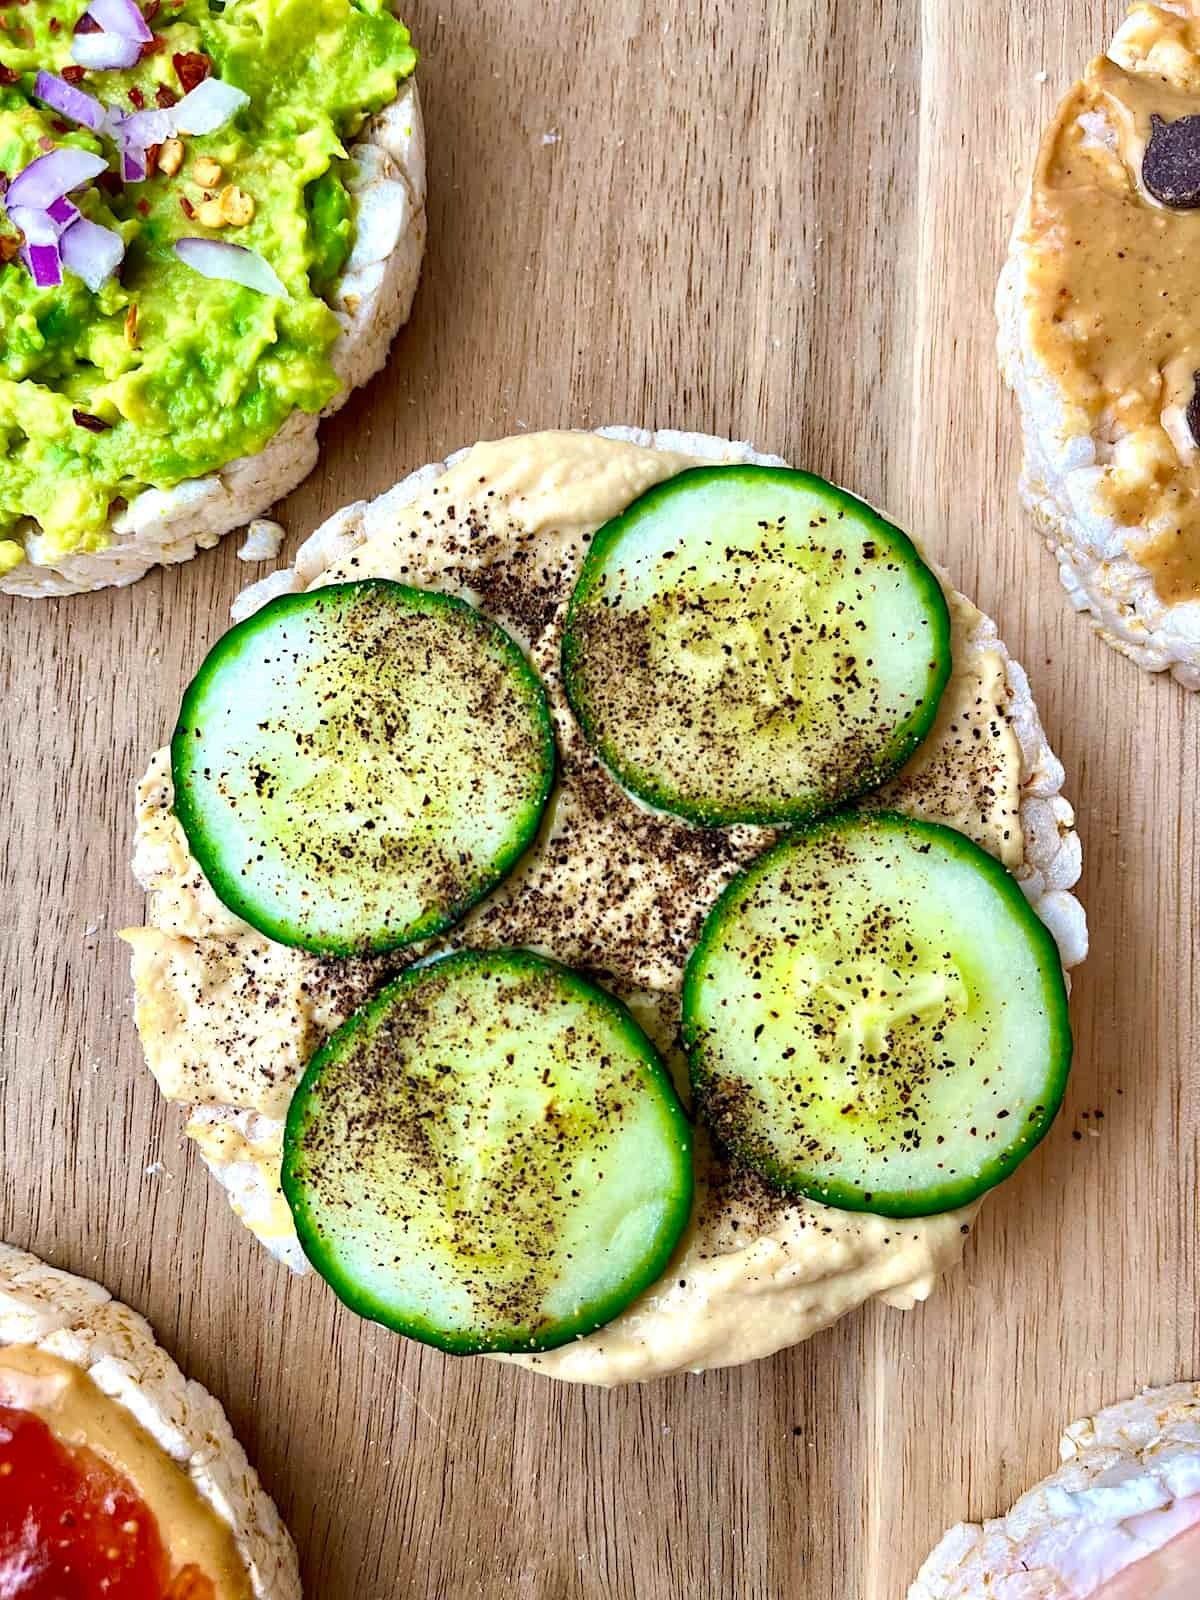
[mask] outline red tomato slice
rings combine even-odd
[[[157,1523],[132,1484],[90,1450],[61,1444],[47,1425],[31,1413],[0,1405],[0,1600],[216,1600],[212,1581],[192,1565],[172,1576]]]

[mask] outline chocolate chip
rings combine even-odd
[[[1147,190],[1162,204],[1177,209],[1200,208],[1200,115],[1185,116],[1169,123],[1156,114],[1151,114],[1151,134],[1142,163],[1142,180]]]
[[[1193,373],[1193,393],[1185,412],[1186,421],[1194,441],[1200,446],[1200,371]]]

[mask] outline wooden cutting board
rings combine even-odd
[[[1200,989],[1192,911],[1200,888],[1200,701],[1115,657],[1073,615],[1016,499],[1013,413],[996,377],[990,299],[1019,181],[1055,99],[1119,20],[1112,0],[878,0],[872,7],[817,0],[654,6],[639,0],[412,0],[431,147],[431,231],[425,281],[388,369],[325,430],[321,467],[281,508],[291,549],[326,514],[475,438],[543,426],[637,422],[747,437],[889,506],[994,618],[1028,671],[1078,811],[1093,954],[1074,985],[1077,1060],[1067,1108],[1043,1149],[988,1205],[962,1270],[911,1316],[875,1306],[797,1349],[751,1367],[612,1393],[567,1389],[488,1362],[456,1363],[354,1320],[316,1280],[291,1281],[235,1222],[141,1065],[119,928],[142,915],[128,868],[134,779],[170,729],[180,691],[248,576],[237,541],[131,588],[68,601],[0,603],[5,752],[0,780],[1,1234],[65,1267],[97,1277],[146,1314],[183,1365],[220,1395],[300,1543],[308,1593],[323,1600],[717,1600],[900,1600],[921,1558],[951,1520],[995,1513],[1053,1466],[1060,1424],[1147,1384],[1200,1375],[1197,1299]]]

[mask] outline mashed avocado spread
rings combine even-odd
[[[69,270],[58,288],[38,288],[16,252],[20,239],[0,200],[0,572],[18,564],[33,533],[40,561],[106,545],[110,517],[146,487],[167,488],[263,448],[293,410],[318,412],[339,387],[329,356],[340,326],[325,298],[345,264],[353,242],[353,206],[345,185],[348,145],[367,117],[392,100],[417,61],[406,30],[380,0],[148,0],[141,8],[155,37],[131,70],[81,72],[72,61],[72,38],[88,0],[0,0],[0,189],[40,155],[63,144],[104,155],[111,169],[71,197],[85,217],[120,233],[127,247],[121,270],[94,294]],[[181,135],[182,145],[142,182],[121,184],[116,145],[57,114],[32,94],[37,70],[63,75],[108,107],[124,112],[171,105],[203,75],[221,79],[251,97],[233,120],[207,136]],[[199,274],[175,255],[174,244],[186,236],[224,239],[259,252],[286,286],[288,300]],[[237,222],[202,222],[204,205],[233,189]]]

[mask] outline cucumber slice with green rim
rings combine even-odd
[[[929,731],[951,668],[949,612],[939,583],[906,535],[852,495],[807,472],[753,466],[717,466],[688,470],[648,491],[595,535],[570,603],[562,650],[564,686],[585,736],[623,786],[651,805],[705,825],[783,824],[812,818],[876,786],[901,767]]]
[[[837,816],[788,835],[732,881],[710,914],[687,966],[682,1024],[698,1111],[727,1150],[773,1184],[840,1208],[901,1217],[958,1209],[1007,1177],[1047,1132],[1063,1098],[1072,1051],[1064,978],[1055,942],[1004,867],[958,831],[883,812]]]
[[[176,813],[197,861],[223,903],[269,939],[323,954],[380,952],[434,935],[459,919],[510,871],[533,839],[553,782],[556,749],[545,691],[517,645],[500,627],[460,599],[383,580],[366,580],[280,597],[228,632],[212,650],[185,694],[171,750]]]
[[[364,1316],[451,1353],[547,1350],[599,1328],[662,1274],[689,1217],[693,1186],[689,1124],[658,1053],[624,1006],[576,973],[529,951],[465,951],[409,968],[345,1023],[314,1056],[291,1105],[285,1131],[282,1182],[306,1256],[344,1302]]]

